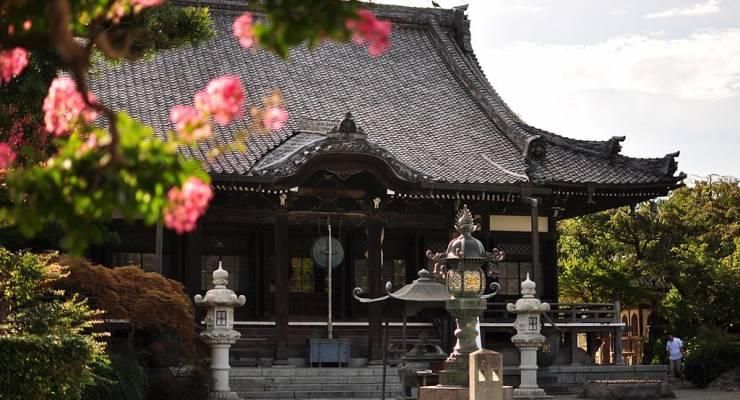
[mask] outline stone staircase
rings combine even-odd
[[[359,400],[380,399],[382,392],[382,367],[342,368],[314,368],[274,367],[272,368],[231,368],[230,387],[243,399],[298,399],[327,400],[352,399]],[[401,384],[395,368],[388,368],[386,376],[386,399],[394,399],[401,394]]]

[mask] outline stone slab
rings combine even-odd
[[[469,392],[468,388],[456,386],[425,386],[420,388],[419,389],[419,393],[418,400],[469,400]]]

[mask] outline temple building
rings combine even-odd
[[[677,174],[677,153],[651,158],[631,158],[620,153],[623,136],[604,140],[577,140],[527,125],[505,104],[484,74],[471,47],[469,21],[463,9],[416,8],[372,5],[378,17],[393,21],[390,51],[375,58],[353,43],[326,42],[311,51],[305,46],[293,48],[287,60],[263,50],[245,50],[231,32],[232,21],[245,10],[231,1],[176,2],[210,6],[215,37],[200,45],[157,53],[153,58],[100,70],[90,87],[110,108],[126,111],[150,126],[163,138],[174,128],[167,117],[171,105],[191,104],[193,94],[218,75],[239,75],[251,104],[261,105],[261,99],[280,88],[290,117],[282,131],[249,136],[244,151],[231,151],[209,158],[209,149],[229,143],[250,124],[247,115],[226,127],[214,126],[214,138],[182,151],[185,156],[200,160],[212,178],[215,197],[194,233],[179,235],[165,229],[113,222],[121,241],[91,250],[93,260],[109,266],[137,264],[183,282],[190,296],[208,290],[211,275],[220,259],[230,275],[230,288],[247,297],[246,305],[236,311],[236,327],[253,342],[242,344],[247,356],[291,363],[306,357],[306,338],[326,335],[328,305],[327,258],[337,261],[332,270],[332,308],[334,336],[350,338],[352,359],[380,360],[382,307],[354,302],[352,288],[360,287],[373,298],[383,294],[386,281],[396,289],[414,280],[420,268],[428,268],[425,251],[441,252],[451,238],[455,213],[466,203],[481,228],[475,234],[487,249],[498,248],[507,253],[496,274],[502,290],[491,301],[511,301],[519,297],[520,283],[529,272],[543,301],[558,302],[557,221],[662,196],[681,184],[684,174]],[[441,341],[447,333],[420,315],[408,323],[411,334],[424,332]],[[329,224],[336,244],[331,254],[324,251]],[[399,334],[399,319],[391,318],[391,340]]]

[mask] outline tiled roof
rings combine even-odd
[[[578,142],[527,126],[520,122],[487,82],[470,47],[468,23],[461,10],[423,9],[382,5],[375,10],[380,16],[394,21],[390,52],[375,58],[368,56],[366,50],[351,43],[327,42],[310,51],[304,46],[293,49],[287,61],[263,50],[252,51],[241,48],[231,32],[232,21],[240,12],[234,2],[213,0],[198,3],[210,3],[215,37],[202,45],[161,52],[151,59],[101,69],[92,79],[91,89],[112,108],[125,110],[154,128],[163,137],[173,128],[168,119],[169,108],[176,104],[190,104],[194,93],[203,88],[210,79],[227,73],[241,76],[250,104],[261,104],[261,99],[278,88],[282,91],[290,117],[284,129],[278,132],[249,137],[246,152],[230,152],[209,160],[205,156],[212,147],[230,142],[238,131],[248,127],[248,116],[226,127],[214,126],[215,138],[197,148],[184,150],[184,155],[201,160],[208,171],[215,175],[265,176],[271,174],[267,168],[327,141],[326,136],[305,126],[330,126],[339,122],[346,112],[351,112],[376,154],[394,158],[395,164],[420,173],[407,175],[439,182],[461,183],[508,184],[531,181],[544,184],[551,182],[583,182],[613,184],[641,184],[674,181],[672,168],[661,168],[663,159],[643,160],[608,154],[611,142]],[[539,147],[546,150],[537,157],[531,152]]]

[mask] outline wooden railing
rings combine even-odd
[[[555,324],[562,323],[620,323],[619,317],[620,307],[619,301],[614,303],[550,303],[550,310],[546,314]],[[490,302],[482,317],[482,322],[513,322],[516,316],[506,310],[506,303],[502,303]]]

